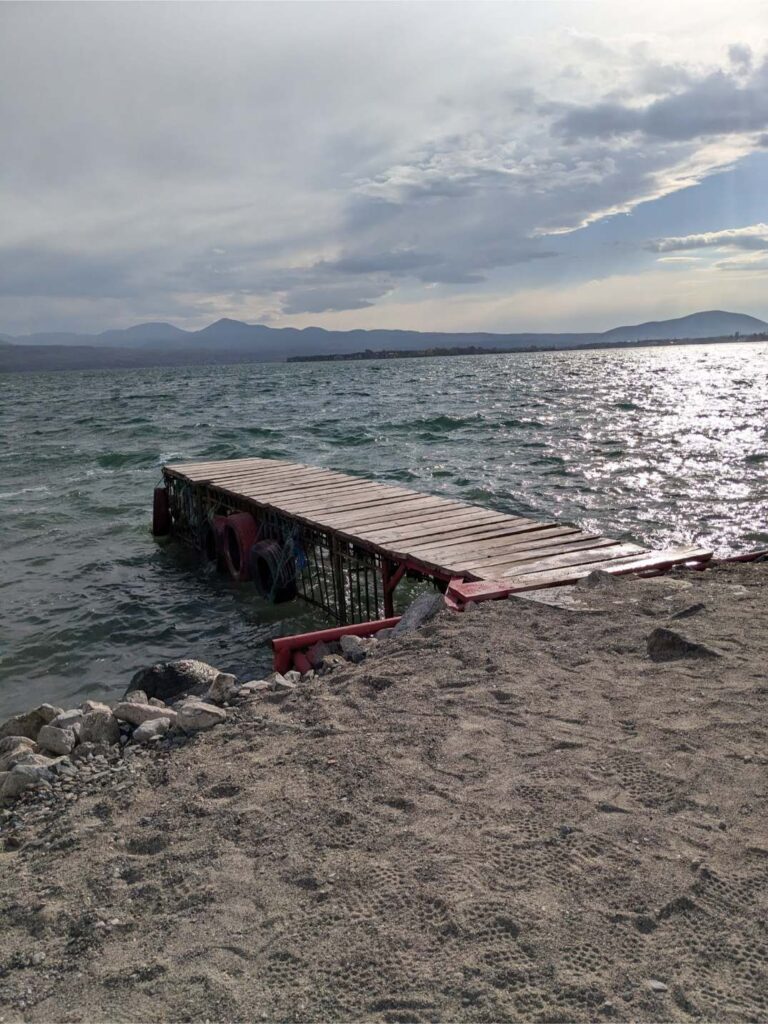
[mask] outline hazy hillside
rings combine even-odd
[[[707,311],[665,321],[653,321],[632,326],[618,327],[603,333],[602,337],[607,341],[660,340],[678,338],[698,338],[728,336],[736,334],[747,335],[764,332],[768,327],[765,322],[749,315],[719,311]]]
[[[265,361],[279,361],[298,356],[360,353],[368,350],[396,352],[477,347],[486,350],[510,351],[533,348],[561,349],[589,345],[617,345],[641,341],[747,336],[768,331],[768,324],[749,315],[709,310],[672,320],[618,327],[602,333],[495,334],[486,332],[458,333],[376,330],[328,331],[322,328],[273,328],[224,318],[201,330],[188,332],[167,323],[147,323],[94,335],[55,333],[14,337],[0,335],[5,341],[0,370],[95,368]]]

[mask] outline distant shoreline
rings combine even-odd
[[[620,349],[708,344],[733,344],[768,341],[768,332],[736,337],[732,336],[634,341],[598,341],[569,344],[522,345],[513,347],[458,346],[400,350],[365,350],[358,352],[281,357],[235,349],[160,349],[150,352],[142,349],[122,348],[101,349],[94,346],[0,345],[0,373],[39,373],[73,371],[117,370],[272,363],[339,362],[456,356],[526,354],[545,352]]]
[[[590,350],[599,349],[626,349],[704,344],[737,344],[745,342],[768,342],[768,333],[743,337],[730,337],[667,339],[655,339],[621,342],[594,342],[575,345],[554,345],[520,346],[512,348],[489,348],[477,346],[457,347],[442,347],[420,350],[368,350],[352,353],[321,354],[289,357],[286,362],[293,363],[380,360],[451,356],[486,355]]]

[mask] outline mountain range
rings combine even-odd
[[[596,345],[618,345],[636,342],[708,338],[725,340],[768,332],[768,323],[748,315],[715,310],[695,313],[681,318],[617,327],[604,332],[582,333],[519,333],[499,334],[484,332],[453,333],[398,330],[366,330],[332,331],[317,327],[298,328],[276,328],[224,318],[198,331],[187,331],[168,323],[144,323],[124,329],[111,329],[96,335],[56,332],[20,336],[0,335],[0,370],[86,368],[250,361],[280,361],[293,356],[343,354],[368,350],[395,352],[472,346],[498,350],[569,348]]]

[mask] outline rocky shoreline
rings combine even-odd
[[[236,677],[192,658],[157,664],[136,673],[121,700],[113,705],[88,699],[77,708],[66,709],[45,703],[0,724],[0,828],[12,818],[7,808],[24,795],[44,804],[73,799],[83,784],[106,784],[119,774],[130,773],[132,760],[145,746],[169,750],[185,744],[191,736],[226,722],[228,709],[255,697],[279,703],[314,677],[316,671],[324,675],[349,662],[357,664],[391,635],[398,636],[418,628],[441,608],[441,598],[424,594],[415,600],[396,627],[382,631],[375,637],[342,636],[340,642],[315,644],[306,654],[313,669],[302,675],[299,671],[275,672],[265,679],[239,682]],[[14,840],[5,835],[6,845]]]

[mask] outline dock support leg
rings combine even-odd
[[[345,584],[344,580],[342,555],[335,538],[333,539],[331,557],[338,621],[342,624],[347,624],[347,614]]]
[[[397,585],[400,581],[405,573],[406,567],[405,563],[396,563],[384,558],[382,561],[382,576],[384,600],[384,614],[385,618],[391,618],[394,614],[394,591]]]

